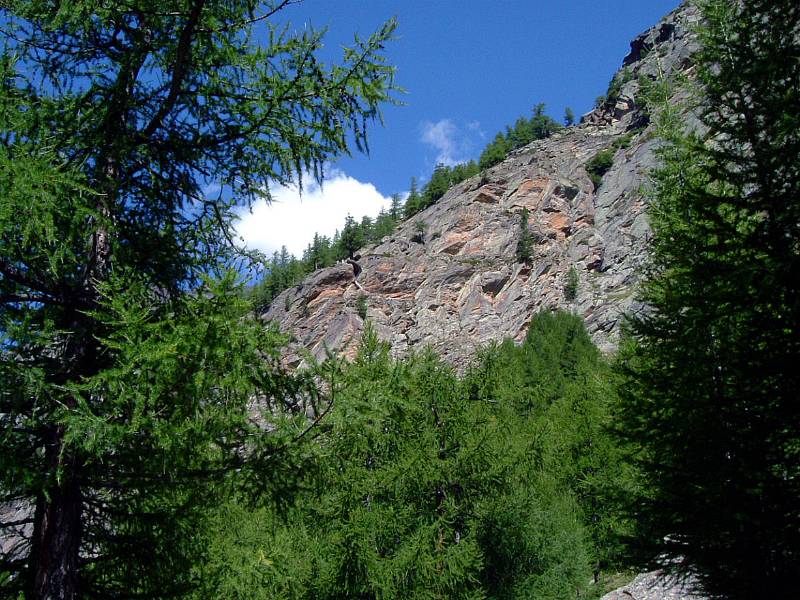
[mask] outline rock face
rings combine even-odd
[[[698,18],[696,9],[684,5],[634,41],[617,78],[622,83],[618,96],[582,118],[581,124],[513,152],[504,162],[452,188],[434,205],[410,219],[377,246],[363,249],[357,266],[343,263],[317,272],[278,297],[263,318],[276,321],[295,341],[289,363],[302,364],[305,350],[320,358],[327,348],[352,356],[364,324],[355,307],[358,296],[365,293],[369,318],[397,356],[428,345],[454,365],[463,366],[481,345],[507,338],[523,340],[531,316],[539,310],[559,307],[581,314],[594,340],[605,350],[614,348],[623,312],[637,310],[634,295],[650,232],[643,193],[648,171],[655,165],[653,131],[639,105],[640,80],[691,68],[691,57],[696,45],[690,27]],[[533,259],[524,265],[515,261],[522,209],[530,212],[529,229],[534,239]],[[616,148],[613,163],[596,189],[586,169],[599,151]],[[574,267],[579,281],[575,300],[565,298],[565,280]]]
[[[0,504],[0,522],[5,524],[4,530],[0,530],[0,556],[10,560],[14,560],[22,557],[25,547],[33,532],[32,520],[33,512],[31,505],[22,499]]]
[[[679,582],[674,580],[664,579],[658,571],[638,575],[630,584],[603,596],[600,600],[704,600],[704,598],[694,594],[690,582]]]

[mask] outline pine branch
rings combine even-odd
[[[196,29],[206,0],[196,0],[193,6],[187,22],[181,32],[176,51],[176,56],[173,68],[168,96],[150,122],[143,130],[142,135],[145,139],[150,138],[156,130],[160,128],[164,119],[172,110],[178,98],[185,77],[188,72],[191,55],[191,49]]]
[[[291,4],[297,4],[301,0],[282,0],[280,3],[267,12],[259,16],[229,24],[216,29],[212,28],[199,28],[198,31],[204,33],[224,33],[248,27],[268,19]]]

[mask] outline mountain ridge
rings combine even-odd
[[[698,46],[691,28],[699,18],[697,8],[685,3],[631,42],[631,49],[609,87],[609,97],[581,119],[581,123],[512,152],[501,163],[451,188],[438,202],[402,223],[376,246],[362,249],[356,262],[345,262],[314,272],[297,285],[281,293],[262,316],[292,336],[287,364],[303,365],[307,352],[319,359],[329,350],[353,357],[365,322],[357,306],[360,296],[365,296],[368,317],[396,356],[429,346],[454,366],[463,367],[481,346],[507,338],[523,340],[531,317],[538,310],[564,308],[581,315],[595,343],[608,352],[615,347],[624,313],[639,310],[634,294],[645,260],[649,229],[646,213],[647,172],[655,166],[654,150],[658,142],[639,98],[641,81],[691,70],[691,56]],[[534,241],[531,260],[517,263],[515,253],[523,208],[530,213],[528,230]],[[564,292],[570,270],[578,274],[578,286],[573,300]],[[593,161],[604,151],[614,156],[609,164],[596,169]]]

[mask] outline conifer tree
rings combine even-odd
[[[4,597],[22,590],[27,598],[164,597],[184,593],[196,583],[191,566],[201,551],[194,534],[204,508],[236,485],[263,494],[290,475],[279,468],[289,455],[272,456],[283,445],[280,429],[266,435],[257,423],[250,401],[256,397],[273,406],[301,401],[304,393],[279,367],[276,337],[251,317],[229,270],[242,256],[233,245],[234,210],[261,197],[269,181],[290,182],[309,171],[319,176],[326,160],[348,150],[348,139],[364,147],[366,126],[390,95],[392,71],[380,54],[394,27],[392,23],[345,51],[343,64],[326,68],[316,57],[322,35],[308,30],[295,36],[271,24],[270,17],[290,2],[177,0],[159,8],[150,1],[98,2],[11,1],[2,3],[0,74],[0,489],[1,500],[29,503],[31,532],[0,560],[0,583]],[[202,192],[213,182],[225,192],[211,197]],[[253,28],[271,43],[259,48]],[[14,524],[2,523],[4,535]]]
[[[545,104],[541,103],[534,106],[533,115],[529,120],[522,116],[516,121],[514,127],[507,126],[505,133],[499,132],[491,143],[490,142],[482,152],[479,161],[479,169],[486,169],[503,161],[508,153],[533,141],[549,137],[562,126],[544,113]]]
[[[644,467],[643,494],[636,497],[634,508],[652,560],[680,573],[695,575],[704,591],[712,597],[751,599],[794,596],[800,560],[800,402],[800,335],[800,37],[800,4],[785,0],[710,0],[702,3],[705,25],[701,30],[702,50],[697,58],[699,79],[698,111],[707,132],[700,136],[682,133],[683,109],[661,103],[662,164],[654,180],[652,266],[642,297],[652,309],[632,320],[633,342],[623,356],[627,380],[624,391],[622,431],[643,445],[635,459]]]
[[[499,131],[492,142],[490,142],[482,152],[479,159],[479,165],[482,170],[490,167],[501,162],[506,156],[511,149],[505,136]]]
[[[567,273],[564,288],[564,298],[568,301],[574,301],[577,295],[579,284],[579,278],[578,273],[574,266],[571,266]]]
[[[409,193],[404,205],[404,215],[406,219],[412,216],[421,210],[421,198],[419,194],[416,177],[411,177]]]
[[[285,523],[264,509],[249,514],[234,506],[225,506],[209,544],[212,554],[202,597],[297,598],[319,600],[350,598],[564,598],[587,597],[593,566],[613,561],[616,548],[609,542],[618,528],[606,501],[606,490],[616,478],[619,464],[606,430],[613,391],[609,385],[608,368],[575,315],[536,315],[522,349],[510,342],[488,350],[462,381],[430,352],[394,362],[369,324],[353,364],[325,363],[318,371],[334,392],[334,403],[315,447],[312,481]]]
[[[450,168],[444,164],[438,163],[435,168],[430,179],[423,189],[421,204],[421,208],[426,208],[432,205],[446,193],[451,184],[451,175]]]
[[[565,108],[564,120],[565,126],[570,127],[575,123],[575,115],[573,110],[570,106]]]
[[[391,204],[389,212],[392,218],[397,222],[402,216],[402,209],[403,205],[402,200],[400,194],[394,193],[391,197]]]
[[[312,272],[315,270],[326,266],[326,246],[327,238],[316,233],[315,233],[314,237],[304,253],[303,260],[305,264],[307,272]]]
[[[454,185],[471,177],[478,174],[480,170],[476,161],[471,160],[466,163],[461,163],[452,168],[451,185]]]
[[[364,245],[365,241],[363,230],[360,224],[356,222],[354,218],[348,214],[338,243],[338,248],[337,257],[341,260],[354,257],[355,253]]]
[[[529,229],[529,212],[527,207],[523,207],[520,216],[520,227],[516,249],[516,261],[522,263],[528,263],[531,259],[533,255],[533,237]]]
[[[385,236],[389,235],[393,232],[397,222],[397,219],[393,216],[391,212],[387,212],[382,209],[375,221],[370,239],[373,242],[378,242]]]

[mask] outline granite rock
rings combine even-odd
[[[658,570],[639,575],[629,584],[602,596],[601,600],[706,600],[703,596],[698,595],[693,589],[692,581],[680,581],[673,578],[666,578]]]
[[[353,265],[343,263],[317,272],[276,298],[263,318],[277,322],[294,340],[287,363],[302,365],[305,351],[318,358],[328,349],[353,356],[364,324],[355,309],[358,296],[366,293],[369,318],[397,356],[428,345],[458,368],[466,364],[480,346],[507,338],[522,341],[530,318],[536,311],[560,308],[580,314],[595,342],[605,351],[615,348],[624,314],[638,308],[634,292],[644,264],[649,234],[645,189],[649,171],[656,165],[654,130],[640,104],[640,79],[691,68],[691,56],[697,45],[691,29],[698,16],[696,8],[685,4],[635,40],[623,64],[627,80],[615,102],[609,102],[584,117],[580,124],[512,152],[503,163],[453,187],[435,204],[404,223],[377,246],[361,249],[357,278]],[[523,207],[530,211],[529,228],[535,240],[533,258],[525,265],[514,260]],[[612,165],[596,189],[587,172],[587,165],[601,150],[616,148]],[[571,301],[564,297],[565,280],[572,267],[579,275],[578,295]],[[417,221],[425,222],[425,236],[418,236]]]

